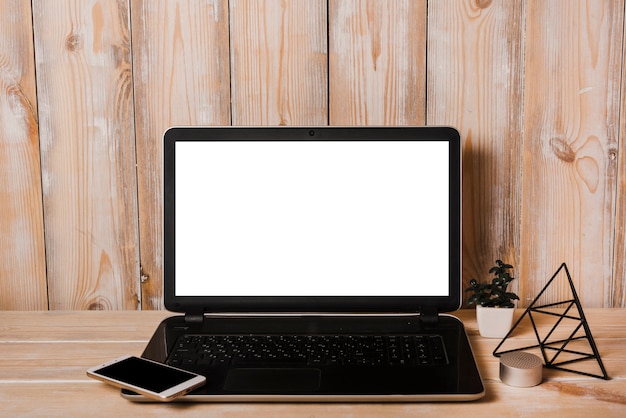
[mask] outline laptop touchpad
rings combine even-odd
[[[233,369],[229,371],[224,384],[224,390],[234,392],[267,394],[298,393],[315,391],[319,390],[321,370],[317,369],[299,369],[251,368],[242,368],[238,369]]]

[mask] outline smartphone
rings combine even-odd
[[[167,402],[177,398],[204,384],[207,380],[204,376],[139,357],[127,355],[105,363],[87,370],[87,376],[99,380],[117,387],[130,390],[155,400]]]

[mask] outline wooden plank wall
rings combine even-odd
[[[522,307],[528,304],[562,262],[567,262],[584,307],[626,307],[626,144],[626,109],[624,0],[265,0],[64,0],[56,1],[6,0],[0,6],[0,309],[162,309],[160,137],[171,125],[454,125],[463,134],[464,281],[483,277],[497,257],[513,263]],[[562,300],[568,289],[558,285],[548,292],[551,300]]]

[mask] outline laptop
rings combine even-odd
[[[207,384],[180,399],[187,401],[228,402],[262,401],[301,402],[372,402],[463,401],[480,399],[485,391],[463,324],[449,313],[461,306],[461,144],[457,130],[445,127],[173,127],[164,134],[164,224],[164,304],[169,311],[182,313],[163,320],[149,342],[142,356],[206,375]],[[123,396],[136,402],[146,399],[125,390]]]

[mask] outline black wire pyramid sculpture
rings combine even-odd
[[[594,340],[591,333],[567,266],[564,262],[557,270],[541,291],[495,349],[493,355],[498,357],[506,353],[539,348],[543,357],[545,367],[608,380],[609,378],[602,362]],[[527,315],[530,319],[538,344],[504,351],[499,351],[509,337]],[[562,271],[566,274],[572,298],[558,302],[543,304],[539,303],[540,298]],[[540,335],[535,322],[536,315],[548,315],[558,318],[549,331],[545,335]],[[599,374],[563,367],[575,363],[590,360],[595,360],[600,370]],[[563,329],[567,338],[561,338]],[[563,309],[561,313],[556,313],[559,307]]]

